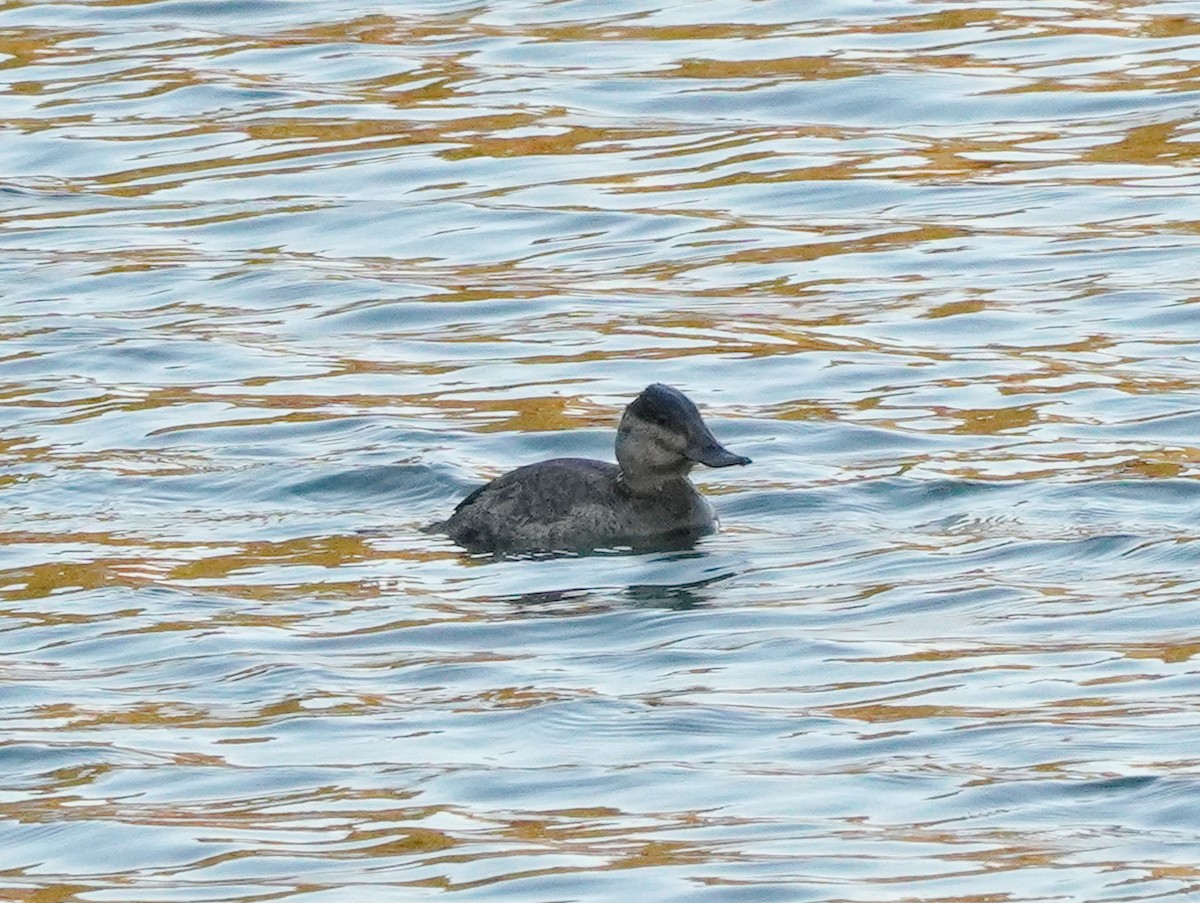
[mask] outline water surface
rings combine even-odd
[[[14,1],[0,7],[0,897],[33,901],[472,899],[714,901],[1185,901],[1200,887],[1200,577],[1200,413],[1197,244],[1200,3],[650,2],[195,3]],[[690,551],[489,563],[419,531],[479,483],[517,464],[562,454],[607,458],[623,404],[655,380],[681,387],[750,468],[697,474],[725,527]]]

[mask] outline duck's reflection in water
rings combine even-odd
[[[582,613],[586,611],[609,610],[622,607],[658,608],[681,611],[708,607],[716,603],[721,595],[721,584],[735,576],[734,572],[724,570],[701,579],[684,582],[639,582],[620,587],[573,588],[539,590],[502,597],[497,601],[504,601],[521,608],[554,610],[558,612]]]

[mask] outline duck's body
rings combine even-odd
[[[616,447],[618,465],[578,457],[553,459],[517,468],[471,493],[458,505],[449,520],[433,526],[472,552],[582,551],[617,547],[660,548],[685,546],[717,528],[714,510],[687,477],[696,461],[718,467],[749,463],[749,459],[728,452],[710,433],[693,403],[677,390],[657,383],[647,388],[625,411],[618,432]]]
[[[520,467],[481,487],[459,504],[444,530],[466,549],[485,551],[584,550],[629,546],[685,545],[716,528],[714,509],[686,478],[672,481],[651,495],[636,495],[622,482],[620,466],[592,459],[559,458]]]

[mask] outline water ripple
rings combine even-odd
[[[0,162],[0,494],[0,721],[0,896],[45,900],[462,898],[708,900],[1184,900],[1195,896],[1197,735],[1197,340],[1194,325],[1196,26],[1186,4],[999,4],[791,2],[425,2],[418,8],[153,0],[135,3],[11,2],[0,11]],[[420,531],[481,481],[538,457],[612,457],[613,423],[632,394],[654,380],[680,385],[752,468],[695,475],[721,515],[723,531],[677,553],[491,561]]]

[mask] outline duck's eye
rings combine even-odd
[[[668,412],[656,409],[651,409],[648,413],[647,419],[651,422],[659,426],[670,429],[675,421],[675,419]]]

